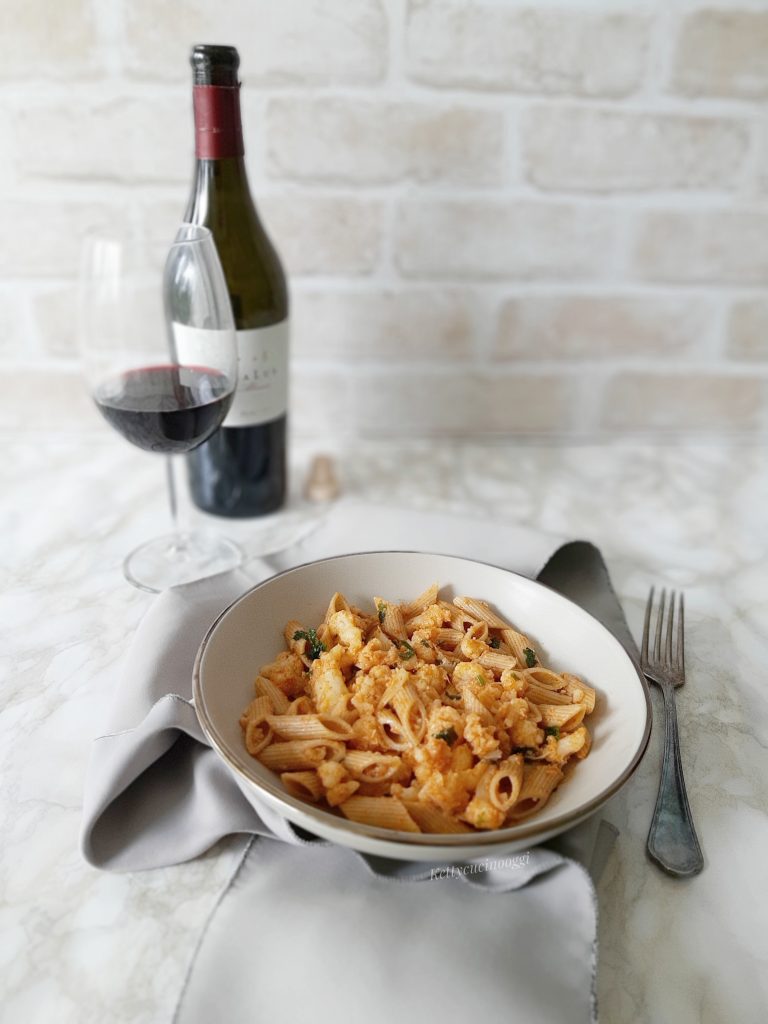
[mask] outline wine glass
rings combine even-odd
[[[224,277],[210,230],[196,225],[182,224],[162,268],[148,236],[124,224],[117,228],[93,233],[86,239],[80,278],[80,343],[87,381],[95,403],[107,422],[132,444],[148,452],[165,453],[173,533],[150,540],[131,552],[122,563],[126,579],[139,588],[154,592],[230,569],[242,563],[242,551],[234,542],[210,531],[180,531],[172,459],[173,454],[186,453],[206,441],[220,426],[232,402],[237,379],[236,329]]]

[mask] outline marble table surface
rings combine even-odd
[[[554,535],[589,538],[601,545],[634,633],[639,631],[645,597],[652,581],[686,588],[688,683],[678,698],[685,772],[707,866],[701,876],[684,882],[668,878],[647,860],[644,850],[659,774],[662,734],[659,697],[655,695],[656,724],[647,755],[633,781],[609,804],[607,816],[622,832],[599,886],[599,1007],[604,1024],[762,1022],[768,994],[765,862],[768,854],[768,761],[765,738],[768,649],[768,456],[760,445],[628,443],[594,446],[464,445],[443,441],[394,447],[385,443],[337,447],[347,493],[377,501],[531,525]],[[2,518],[0,692],[0,1020],[5,1024],[166,1024],[170,1019],[196,939],[232,867],[239,843],[222,842],[204,857],[178,867],[128,875],[101,874],[84,863],[78,851],[81,793],[91,739],[105,715],[121,658],[151,597],[123,583],[119,563],[130,547],[165,528],[163,466],[102,431],[4,436],[0,487]],[[275,539],[249,524],[239,529],[252,552]],[[313,447],[294,447],[295,473],[299,478]],[[286,536],[309,521],[300,507],[282,528]]]

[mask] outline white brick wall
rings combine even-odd
[[[182,6],[156,0],[4,0],[0,10],[0,132],[4,140],[0,172],[0,375],[7,375],[1,427],[16,422],[12,404],[52,389],[55,416],[88,408],[78,400],[74,286],[83,231],[128,208],[164,247],[182,216],[193,165],[188,47],[195,42],[233,42],[241,51],[247,156],[253,192],[291,276],[293,299],[293,417],[295,430],[308,435],[603,434],[642,430],[768,430],[768,7],[763,0],[581,0],[312,0],[189,0]]]

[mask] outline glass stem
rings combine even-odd
[[[174,553],[178,554],[184,551],[186,545],[184,536],[181,531],[179,516],[178,497],[174,460],[173,455],[166,455],[166,467],[167,485]]]

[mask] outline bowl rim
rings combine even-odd
[[[287,805],[302,815],[317,820],[320,826],[327,829],[336,827],[349,834],[410,846],[431,846],[444,848],[448,852],[454,847],[476,846],[483,848],[535,837],[539,834],[559,833],[585,819],[618,792],[634,773],[647,750],[652,728],[652,705],[649,685],[636,658],[626,645],[598,619],[576,602],[550,586],[524,574],[493,563],[454,554],[404,549],[375,549],[366,551],[342,553],[304,562],[280,571],[253,585],[228,604],[216,617],[207,630],[197,650],[193,668],[193,703],[199,722],[212,748],[233,772],[257,791],[263,791],[267,800]],[[201,669],[206,650],[219,623],[238,604],[277,579],[323,563],[371,555],[414,555],[445,558],[495,569],[551,592],[597,624],[623,651],[635,672],[644,698],[645,718],[641,739],[629,763],[619,776],[586,803],[545,822],[530,821],[503,829],[472,833],[452,834],[429,833],[411,834],[358,823],[337,815],[331,811],[300,800],[267,782],[251,775],[228,751],[226,742],[209,715],[202,690]],[[312,831],[310,825],[298,825],[308,831]]]

